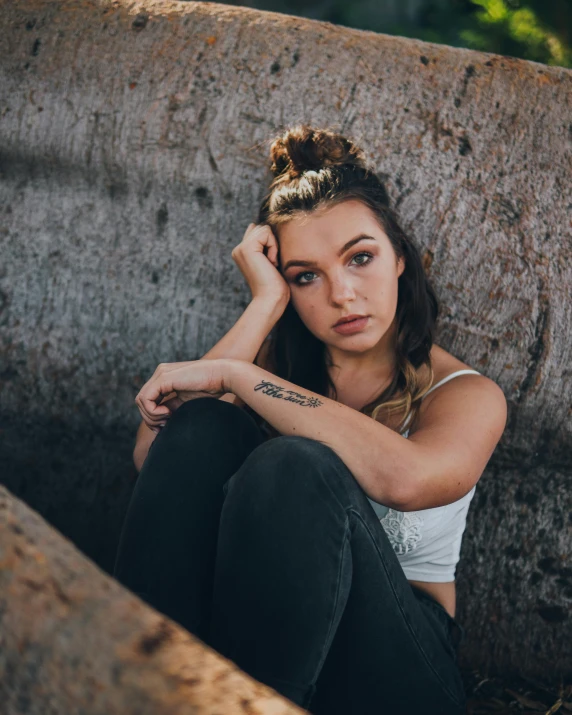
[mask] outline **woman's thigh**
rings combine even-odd
[[[344,612],[317,682],[315,694],[308,710],[315,715],[373,715],[383,711],[398,715],[409,715],[413,713],[430,713],[434,715],[461,715],[466,707],[462,680],[457,665],[456,652],[449,635],[446,616],[438,616],[439,606],[433,606],[407,582],[389,543],[385,544],[386,535],[369,528],[361,514],[356,520],[351,546],[352,558],[352,581]]]
[[[316,715],[333,715],[337,713],[366,715],[386,711],[395,714],[425,713],[449,715],[465,712],[465,696],[456,658],[456,652],[449,635],[447,615],[438,615],[439,607],[409,584],[390,542],[365,493],[341,459],[333,450],[327,448],[331,454],[330,486],[344,505],[349,518],[352,568],[351,585],[343,614],[316,685],[316,693],[308,709]]]
[[[152,445],[138,477],[125,517],[117,552],[114,573],[115,578],[156,608],[201,637],[210,617],[210,600],[220,514],[224,499],[223,485],[240,466],[249,453],[263,440],[263,436],[252,418],[237,406],[207,396],[184,403],[171,417]]]
[[[358,714],[378,713],[383,709],[392,714],[422,712],[456,715],[464,711],[464,693],[454,651],[442,624],[418,597],[406,578],[385,532],[363,490],[340,457],[324,443],[303,437],[281,436],[263,444],[253,451],[230,481],[233,500],[239,498],[246,509],[242,524],[248,513],[251,549],[258,543],[268,550],[268,536],[278,534],[280,572],[266,577],[259,588],[266,589],[268,581],[279,583],[289,592],[293,590],[292,579],[283,573],[285,568],[292,568],[292,578],[305,578],[299,598],[304,599],[308,610],[307,593],[315,594],[311,602],[316,611],[306,616],[308,629],[314,624],[323,641],[314,643],[309,633],[303,636],[316,654],[308,663],[305,672],[318,672],[314,695],[308,707],[315,715]],[[323,606],[333,627],[323,622],[326,613],[319,613],[319,597],[333,592],[328,585],[320,586],[320,579],[329,579],[340,596],[333,612],[331,598],[325,595]],[[272,631],[277,649],[283,637],[289,644],[289,652],[299,660],[306,656],[288,641],[286,624],[282,623],[279,630]],[[236,543],[237,521],[227,539],[229,544]],[[339,530],[340,539],[323,535],[325,529]],[[288,542],[285,536],[290,528],[293,555],[287,554]],[[291,676],[287,679],[301,687],[309,684]],[[342,537],[349,527],[349,548]],[[251,580],[256,580],[256,569],[252,566]],[[324,553],[320,557],[319,548],[323,541]],[[253,619],[253,626],[263,628]],[[264,563],[274,564],[269,557]]]

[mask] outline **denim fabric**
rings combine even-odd
[[[381,713],[458,715],[466,711],[463,687],[457,664],[457,648],[463,630],[436,600],[408,583],[390,543],[365,494],[341,458],[327,444],[301,436],[280,436],[268,440],[245,409],[205,396],[185,403],[174,413],[152,445],[135,486],[122,531],[114,573],[121,583],[224,655],[248,673],[315,715],[365,715]]]

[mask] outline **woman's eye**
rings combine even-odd
[[[300,280],[303,276],[312,275],[312,272],[305,272],[299,274],[295,277],[294,282],[298,285],[304,285],[312,281],[301,282]]]
[[[365,256],[369,260],[356,263],[355,266],[361,266],[368,265],[371,261],[373,257],[373,254],[366,252],[361,252],[354,255],[351,260],[352,260],[361,256]],[[312,272],[309,271],[298,274],[294,279],[295,284],[300,286],[309,284],[314,281],[299,281],[302,277],[315,274]]]
[[[371,253],[365,252],[361,252],[352,257],[355,258],[361,256],[365,256],[370,258],[371,259],[373,257]],[[368,261],[359,263],[356,265],[365,265],[371,261],[369,260]]]

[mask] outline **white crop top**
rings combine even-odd
[[[387,507],[368,498],[385,531],[402,567],[407,579],[431,582],[449,582],[454,580],[468,508],[477,487],[473,487],[467,494],[460,499],[444,506],[416,511],[402,512]],[[477,370],[464,369],[452,373],[436,384],[423,396],[422,400],[433,390],[456,376],[464,374],[480,374]],[[406,439],[409,433],[408,429],[401,433]],[[408,424],[411,417],[410,412],[404,426]]]

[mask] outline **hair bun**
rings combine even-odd
[[[318,171],[328,166],[354,166],[366,169],[365,158],[363,151],[342,135],[331,130],[314,128],[304,123],[290,128],[283,134],[275,138],[270,148],[271,170],[275,178],[293,179],[310,170]]]

